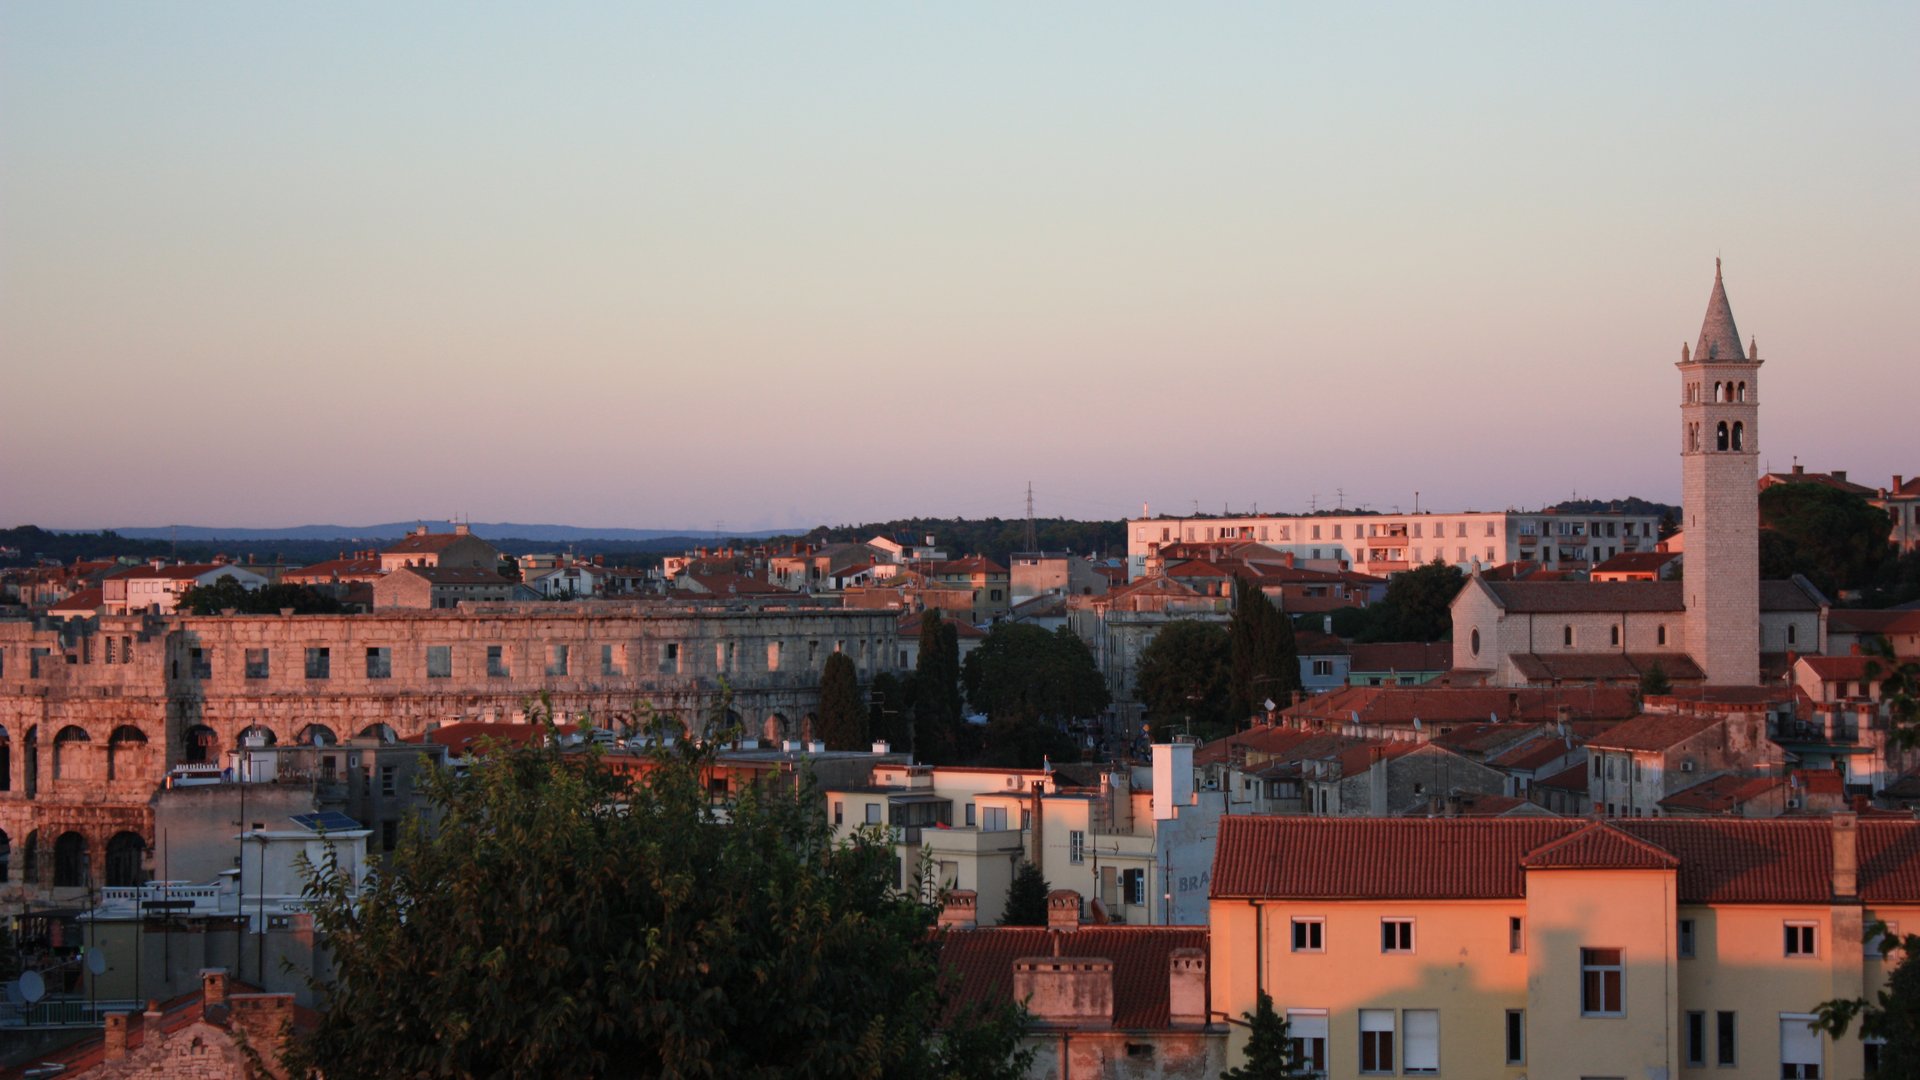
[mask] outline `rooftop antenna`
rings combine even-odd
[[[1024,535],[1026,548],[1029,552],[1037,551],[1036,531],[1034,519],[1033,490],[1031,481],[1027,483],[1026,502],[1025,531]]]
[[[1344,488],[1336,487],[1336,495],[1338,502],[1337,509],[1344,509]]]

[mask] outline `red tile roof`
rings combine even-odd
[[[1335,819],[1243,816],[1222,819],[1213,871],[1212,894],[1215,898],[1388,899],[1519,899],[1524,888],[1522,865],[1529,855],[1592,824],[1565,819]],[[1663,818],[1614,821],[1604,827],[1678,858],[1677,897],[1681,903],[1831,903],[1833,823],[1824,817],[1767,820]],[[1858,821],[1858,893],[1867,904],[1920,902],[1920,822],[1903,818]]]
[[[1639,716],[1615,726],[1608,731],[1589,740],[1589,748],[1634,751],[1663,751],[1712,728],[1723,721],[1724,717],[1716,714],[1662,713]]]
[[[981,574],[992,575],[1008,575],[1008,569],[993,560],[982,555],[973,555],[958,559],[935,563],[929,572],[935,576],[952,576]]]
[[[1483,582],[1509,613],[1554,614],[1596,612],[1683,612],[1682,581],[1556,582],[1529,580],[1510,582]],[[1821,602],[1796,581],[1760,581],[1760,608],[1764,611],[1817,611]]]
[[[1109,959],[1113,964],[1113,1025],[1120,1030],[1155,1030],[1170,1027],[1169,989],[1170,955],[1176,948],[1207,949],[1208,937],[1204,927],[1119,926],[1083,926],[1066,932],[1034,927],[999,927],[949,930],[941,937],[941,961],[959,976],[951,1009],[975,1003],[1011,1001],[1014,960],[1028,957],[1058,956]]]
[[[1920,610],[1889,610],[1835,609],[1829,615],[1829,632],[1863,634],[1887,634],[1920,633]]]
[[[1511,661],[1521,675],[1532,681],[1558,680],[1579,682],[1601,680],[1637,680],[1657,663],[1671,680],[1696,681],[1705,679],[1705,673],[1689,655],[1676,653],[1663,654],[1643,653],[1580,653],[1546,654],[1513,654]]]
[[[459,722],[442,726],[411,741],[428,741],[446,746],[454,755],[464,755],[484,740],[493,740],[510,747],[524,746],[539,740],[543,731],[542,725],[520,723]]]
[[[1632,690],[1626,687],[1530,688],[1447,687],[1428,685],[1412,687],[1347,687],[1314,696],[1284,711],[1287,717],[1346,723],[1356,712],[1363,723],[1407,724],[1416,716],[1429,723],[1444,723],[1521,720],[1554,721],[1563,705],[1576,719],[1620,720],[1636,715],[1639,709]]]
[[[1589,766],[1584,762],[1544,778],[1535,780],[1531,786],[1551,788],[1585,795],[1589,790]]]
[[[1741,776],[1729,774],[1713,778],[1679,791],[1660,800],[1658,805],[1669,810],[1686,810],[1717,813],[1731,812],[1743,805],[1784,785],[1787,781],[1781,776]]]
[[[1669,563],[1681,557],[1678,552],[1625,552],[1614,556],[1594,566],[1591,573],[1658,573]]]
[[[382,554],[436,553],[445,551],[456,543],[471,537],[471,533],[455,532],[441,533],[411,534],[383,549]]]
[[[420,576],[435,585],[444,586],[506,586],[512,583],[493,570],[470,567],[414,566],[398,568],[394,573],[410,573]]]
[[[104,604],[103,588],[97,586],[93,586],[81,590],[50,607],[49,612],[53,614],[91,614]]]
[[[1680,861],[1669,852],[1623,833],[1616,828],[1601,822],[1593,822],[1578,831],[1527,853],[1520,862],[1528,869],[1674,869]]]
[[[1868,678],[1868,665],[1873,658],[1862,656],[1804,656],[1799,659],[1799,663],[1805,664],[1811,672],[1824,681],[1844,681],[1863,680]],[[1886,665],[1883,660],[1878,667],[1884,671]]]
[[[1396,642],[1392,643],[1356,644],[1350,646],[1351,672],[1422,672],[1451,670],[1454,652],[1451,643]]]

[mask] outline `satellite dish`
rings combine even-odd
[[[31,1004],[39,1001],[45,996],[46,989],[44,981],[39,973],[34,971],[26,971],[21,974],[18,984],[18,990],[27,1003]]]
[[[1276,703],[1270,697],[1265,699],[1264,704],[1265,711],[1271,712],[1276,709]]]
[[[1414,717],[1412,721],[1412,727],[1417,732],[1422,730],[1422,722],[1418,717]]]
[[[89,972],[96,976],[104,974],[107,969],[107,958],[103,949],[97,947],[88,951],[86,958],[86,966]]]

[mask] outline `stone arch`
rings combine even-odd
[[[248,727],[239,732],[235,740],[237,746],[273,746],[277,744],[277,735],[269,728],[263,725],[257,724]],[[249,740],[259,740],[254,742]]]
[[[143,776],[148,770],[148,738],[142,730],[132,725],[123,725],[113,730],[109,738],[107,758],[107,779],[112,780]]]
[[[5,725],[0,725],[0,792],[10,791],[12,784],[12,751],[10,735]]]
[[[1713,399],[1715,403],[1720,403],[1724,401],[1724,383],[1720,381],[1716,380],[1714,384]]]
[[[384,723],[378,722],[365,726],[355,738],[372,738],[377,739],[383,744],[392,744],[398,741],[397,736],[393,728]]]
[[[1728,450],[1730,441],[1729,426],[1726,421],[1720,421],[1717,426],[1716,433],[1716,449],[1723,452]]]
[[[766,742],[773,743],[778,743],[789,738],[789,722],[783,714],[776,712],[769,715],[763,723],[763,737]]]
[[[144,864],[146,849],[145,841],[139,834],[129,831],[124,831],[113,834],[106,846],[105,883],[106,887],[129,887],[141,885],[145,879]]]
[[[86,731],[76,725],[69,725],[60,729],[54,740],[52,764],[52,775],[54,780],[87,779],[86,761],[91,739]]]
[[[181,761],[188,764],[205,764],[218,762],[220,750],[220,742],[218,734],[209,726],[202,724],[195,724],[185,729],[182,734]]]
[[[800,724],[799,738],[804,742],[810,742],[815,739],[818,726],[818,722],[816,713],[808,712],[802,718]]]
[[[1744,402],[1748,401],[1747,394],[1747,386],[1746,382],[1742,381],[1737,384],[1737,401]]]
[[[338,735],[328,726],[323,724],[311,723],[301,730],[298,740],[300,744],[312,746],[337,746],[340,741]]]
[[[0,828],[0,885],[10,880],[11,841],[9,836],[4,830]]]
[[[1731,450],[1738,452],[1743,450],[1744,438],[1744,422],[1736,421],[1732,426]]]
[[[81,887],[87,885],[90,877],[88,842],[84,835],[77,831],[68,831],[58,836],[54,846],[54,874],[53,887],[58,888]]]
[[[27,834],[22,857],[22,883],[36,886],[39,882],[39,872],[40,858],[39,854],[40,834],[38,830],[32,830]]]
[[[24,794],[30,799],[36,796],[38,791],[38,725],[32,725],[27,728],[23,741],[23,760]]]

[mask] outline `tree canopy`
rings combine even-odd
[[[827,657],[822,674],[817,734],[830,750],[865,750],[870,745],[867,710],[860,693],[857,672],[851,659],[842,652],[835,651]]]
[[[465,776],[436,769],[424,787],[443,815],[433,836],[413,827],[356,894],[338,865],[318,866],[309,888],[317,928],[335,959],[337,977],[319,987],[325,1006],[318,1029],[294,1043],[288,1061],[293,1075],[314,1077],[652,1075],[671,1077],[997,1077],[1017,1075],[1018,1018],[1007,1010],[948,1018],[949,1038],[930,1037],[947,1010],[931,904],[895,887],[894,850],[877,832],[837,846],[810,781],[773,783],[740,791],[724,815],[712,812],[705,782],[711,752],[684,740],[656,753],[643,782],[609,770],[596,752],[568,754],[537,741],[523,747],[489,746]]]
[[[1250,1031],[1244,1064],[1220,1073],[1221,1080],[1306,1080],[1321,1074],[1325,1061],[1302,1061],[1297,1058],[1287,1019],[1275,1010],[1271,996],[1264,990],[1258,990],[1255,1010],[1241,1014]]]
[[[962,704],[957,629],[934,608],[929,608],[922,615],[917,663],[915,672],[913,741],[917,759],[931,764],[949,764],[958,759],[961,747]]]
[[[1106,684],[1085,644],[1065,626],[1050,632],[1030,624],[1004,622],[996,625],[964,662],[962,674],[968,700],[972,708],[990,717],[981,763],[1019,767],[1039,767],[1045,757],[1057,761],[1078,759],[1078,745],[1063,733],[1062,725],[1070,720],[1095,716],[1107,707],[1111,699]]]
[[[1284,708],[1291,694],[1302,687],[1292,621],[1279,612],[1260,588],[1241,582],[1236,584],[1234,614],[1228,628],[1230,647],[1230,684],[1229,715],[1236,720],[1264,711],[1264,702],[1269,699]]]
[[[1361,635],[1362,641],[1406,641],[1435,642],[1449,637],[1452,629],[1450,605],[1465,584],[1467,576],[1459,569],[1437,558],[1425,565],[1397,574],[1390,580],[1384,597],[1372,610],[1373,617]]]
[[[1837,597],[1840,591],[1872,588],[1893,567],[1893,551],[1889,539],[1891,524],[1887,514],[1858,495],[1820,484],[1788,483],[1769,486],[1760,492],[1759,501],[1762,529],[1760,545],[1762,578],[1785,578],[1799,572],[1830,597]]]
[[[1145,705],[1154,723],[1156,737],[1163,737],[1189,719],[1198,731],[1224,728],[1229,694],[1230,645],[1228,632],[1221,624],[1179,619],[1164,625],[1140,654],[1135,683],[1136,698]]]
[[[1880,1080],[1920,1080],[1920,959],[1920,934],[1908,934],[1903,937],[1890,936],[1884,923],[1875,923],[1868,932],[1880,936],[1883,954],[1899,951],[1902,959],[1872,1000],[1861,998],[1826,1001],[1817,1006],[1812,1026],[1836,1039],[1845,1037],[1857,1018],[1860,1038],[1883,1040],[1878,1071],[1871,1074]]]
[[[1006,894],[1004,908],[999,924],[1005,926],[1046,926],[1048,919],[1048,897],[1051,887],[1038,867],[1030,861],[1022,860],[1016,869]]]
[[[196,615],[216,615],[230,609],[239,614],[276,614],[286,608],[297,614],[333,614],[343,611],[343,605],[334,597],[305,585],[273,584],[250,590],[232,577],[223,577],[210,584],[190,587],[181,594],[176,603],[177,610]]]

